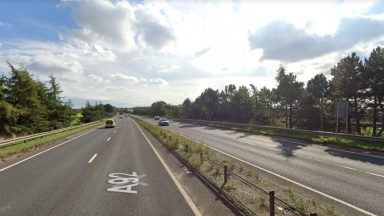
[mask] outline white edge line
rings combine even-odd
[[[320,145],[315,143],[314,144],[308,143],[299,142],[290,140],[287,140],[279,138],[278,140],[286,142],[291,143],[302,145],[312,145],[319,148],[323,150],[328,149],[335,150],[333,151],[346,152],[352,154],[365,156],[370,157],[378,158],[380,159],[384,159],[384,157],[376,155],[369,154],[365,153],[361,153],[352,151],[339,149],[331,147],[329,147],[325,148],[324,145]]]
[[[160,161],[173,181],[184,198],[190,207],[193,212],[196,216],[200,216],[202,215],[195,204],[190,197],[186,192],[177,179],[173,174],[168,166],[157,151],[144,133],[141,129],[137,124],[135,120],[134,122],[135,124],[142,134]]]
[[[383,177],[384,179],[384,175],[382,175],[370,172],[366,172],[367,174],[374,175],[379,177]]]
[[[341,168],[343,168],[355,171],[361,173],[371,175],[373,175],[377,177],[381,177],[384,178],[384,175],[382,175],[372,172],[362,170],[351,167],[346,166],[335,163],[330,162],[310,157],[307,157],[303,155],[301,155],[299,156],[305,159],[312,160],[322,163],[323,163]],[[245,140],[236,140],[239,142],[248,145],[253,146],[257,146],[257,147],[269,150],[274,151],[280,152],[281,151],[274,148],[270,148],[265,146],[260,145],[256,145],[252,143]],[[286,141],[289,142],[295,143],[299,144],[299,142],[290,141]],[[261,141],[258,140],[254,142],[256,143],[260,143]],[[355,154],[361,154],[359,153],[349,152]],[[178,133],[180,136],[179,132],[172,131],[175,133]],[[361,155],[367,156],[369,156],[365,154],[363,154]],[[200,142],[196,140],[195,140],[193,141]],[[285,141],[287,140],[283,140],[281,141]],[[345,150],[341,150],[339,151],[343,151]],[[374,156],[372,157],[376,157],[378,156]],[[191,138],[190,138],[188,139],[193,139]]]
[[[97,154],[94,154],[92,158],[88,161],[88,163],[92,163],[92,161],[96,158]]]
[[[71,139],[59,144],[52,147],[43,151],[29,157],[15,163],[4,168],[0,169],[0,173],[1,172],[10,168],[19,164],[35,157],[46,152],[58,147],[67,143],[82,136],[83,136],[96,130],[96,128],[92,130],[75,137]]]
[[[107,140],[107,142],[110,141],[111,137],[110,136]]]
[[[278,174],[266,169],[253,164],[237,157],[229,154],[200,142],[192,138],[190,138],[181,134],[177,133],[179,135],[199,143],[207,147],[226,155],[242,162],[257,168],[266,172],[270,174],[274,175],[287,181],[314,192],[333,200],[349,207],[354,209],[367,215],[374,216],[378,216],[374,214],[358,207],[339,199],[332,196],[324,193],[305,185]]]

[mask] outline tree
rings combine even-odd
[[[301,98],[303,90],[303,85],[305,85],[301,82],[296,81],[296,76],[292,73],[286,74],[286,69],[281,64],[278,70],[277,69],[278,75],[277,73],[276,81],[278,82],[277,93],[280,97],[280,101],[284,104],[286,112],[287,110],[289,114],[286,114],[286,127],[292,128],[293,124],[293,112],[294,104],[295,106],[300,98]]]
[[[182,104],[183,116],[183,117],[187,118],[191,118],[193,117],[192,115],[192,111],[193,107],[192,103],[189,98],[186,98]]]
[[[230,84],[230,85],[225,86],[224,90],[222,90],[219,94],[219,120],[230,121],[232,121],[233,111],[231,107],[231,102],[235,93],[236,93],[237,89],[237,88],[234,84]]]
[[[46,129],[46,121],[44,118],[44,107],[38,97],[38,85],[32,78],[28,71],[24,67],[16,68],[9,64],[11,71],[11,76],[7,80],[7,88],[5,101],[11,104],[18,110],[17,125],[22,128],[23,133],[29,134],[33,132],[42,131]]]
[[[152,115],[154,115],[165,116],[168,112],[169,108],[168,110],[168,104],[163,101],[158,101],[156,102],[151,105]]]
[[[217,90],[214,90],[210,88],[207,88],[195,101],[195,107],[198,112],[199,117],[204,119],[211,120],[217,120],[219,116],[219,94]]]
[[[331,74],[333,77],[331,81],[331,94],[334,99],[341,100],[345,100],[349,103],[350,99],[352,99],[353,105],[353,112],[351,113],[356,122],[356,132],[361,135],[361,130],[360,121],[362,117],[364,110],[360,106],[364,103],[359,101],[363,98],[361,93],[362,87],[362,74],[364,69],[362,63],[356,53],[352,53],[352,54],[340,60],[338,64],[331,69]],[[351,132],[351,115],[348,115],[348,132]]]
[[[0,101],[0,135],[4,137],[12,137],[14,134],[19,132],[19,129],[16,124],[18,113],[17,109],[15,108],[10,104],[6,102],[2,101]]]
[[[318,74],[313,78],[307,82],[307,90],[315,100],[315,104],[317,104],[320,108],[320,130],[323,130],[323,122],[324,116],[323,118],[324,108],[324,101],[325,97],[329,90],[329,83],[326,77],[321,73],[322,74]]]
[[[104,107],[105,112],[109,115],[115,115],[117,112],[116,108],[110,104],[108,103],[109,104],[105,104]]]
[[[366,69],[363,76],[363,82],[365,85],[366,91],[366,95],[372,100],[373,97],[373,102],[371,105],[373,108],[372,124],[373,128],[373,136],[377,136],[377,127],[378,111],[378,107],[382,108],[381,109],[382,121],[382,125],[380,130],[378,134],[380,137],[383,132],[384,128],[384,48],[378,47],[372,51],[369,58],[365,60],[365,67]]]
[[[231,107],[234,113],[232,117],[233,120],[238,122],[247,123],[248,123],[251,118],[252,114],[252,103],[248,88],[245,86],[240,86],[238,90],[234,93],[231,103]]]

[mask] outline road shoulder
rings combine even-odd
[[[145,135],[159,154],[166,164],[168,165],[172,172],[198,208],[202,215],[235,215],[230,208],[227,207],[216,194],[208,189],[207,186],[196,177],[189,175],[188,168],[184,166],[181,162],[154,137],[146,130],[139,125]]]

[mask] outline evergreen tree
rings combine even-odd
[[[363,76],[363,82],[365,85],[366,91],[368,98],[372,100],[371,106],[373,109],[372,121],[373,131],[373,136],[379,135],[380,136],[382,135],[384,128],[384,48],[378,47],[372,51],[369,58],[365,60],[366,69]],[[379,114],[378,111],[380,107],[382,119],[382,125],[380,130],[377,135],[377,122]]]

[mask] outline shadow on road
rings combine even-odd
[[[279,154],[288,158],[294,156],[294,151],[301,149],[301,148],[306,146],[306,144],[296,143],[284,141],[280,139],[274,138],[272,136],[272,140],[277,143],[279,144],[277,148],[280,149],[281,152]]]
[[[339,157],[347,158],[349,159],[361,161],[361,162],[365,162],[378,165],[384,165],[384,158],[373,157],[366,155],[355,154],[347,152],[340,151],[333,149],[327,149],[324,151],[331,155]]]

